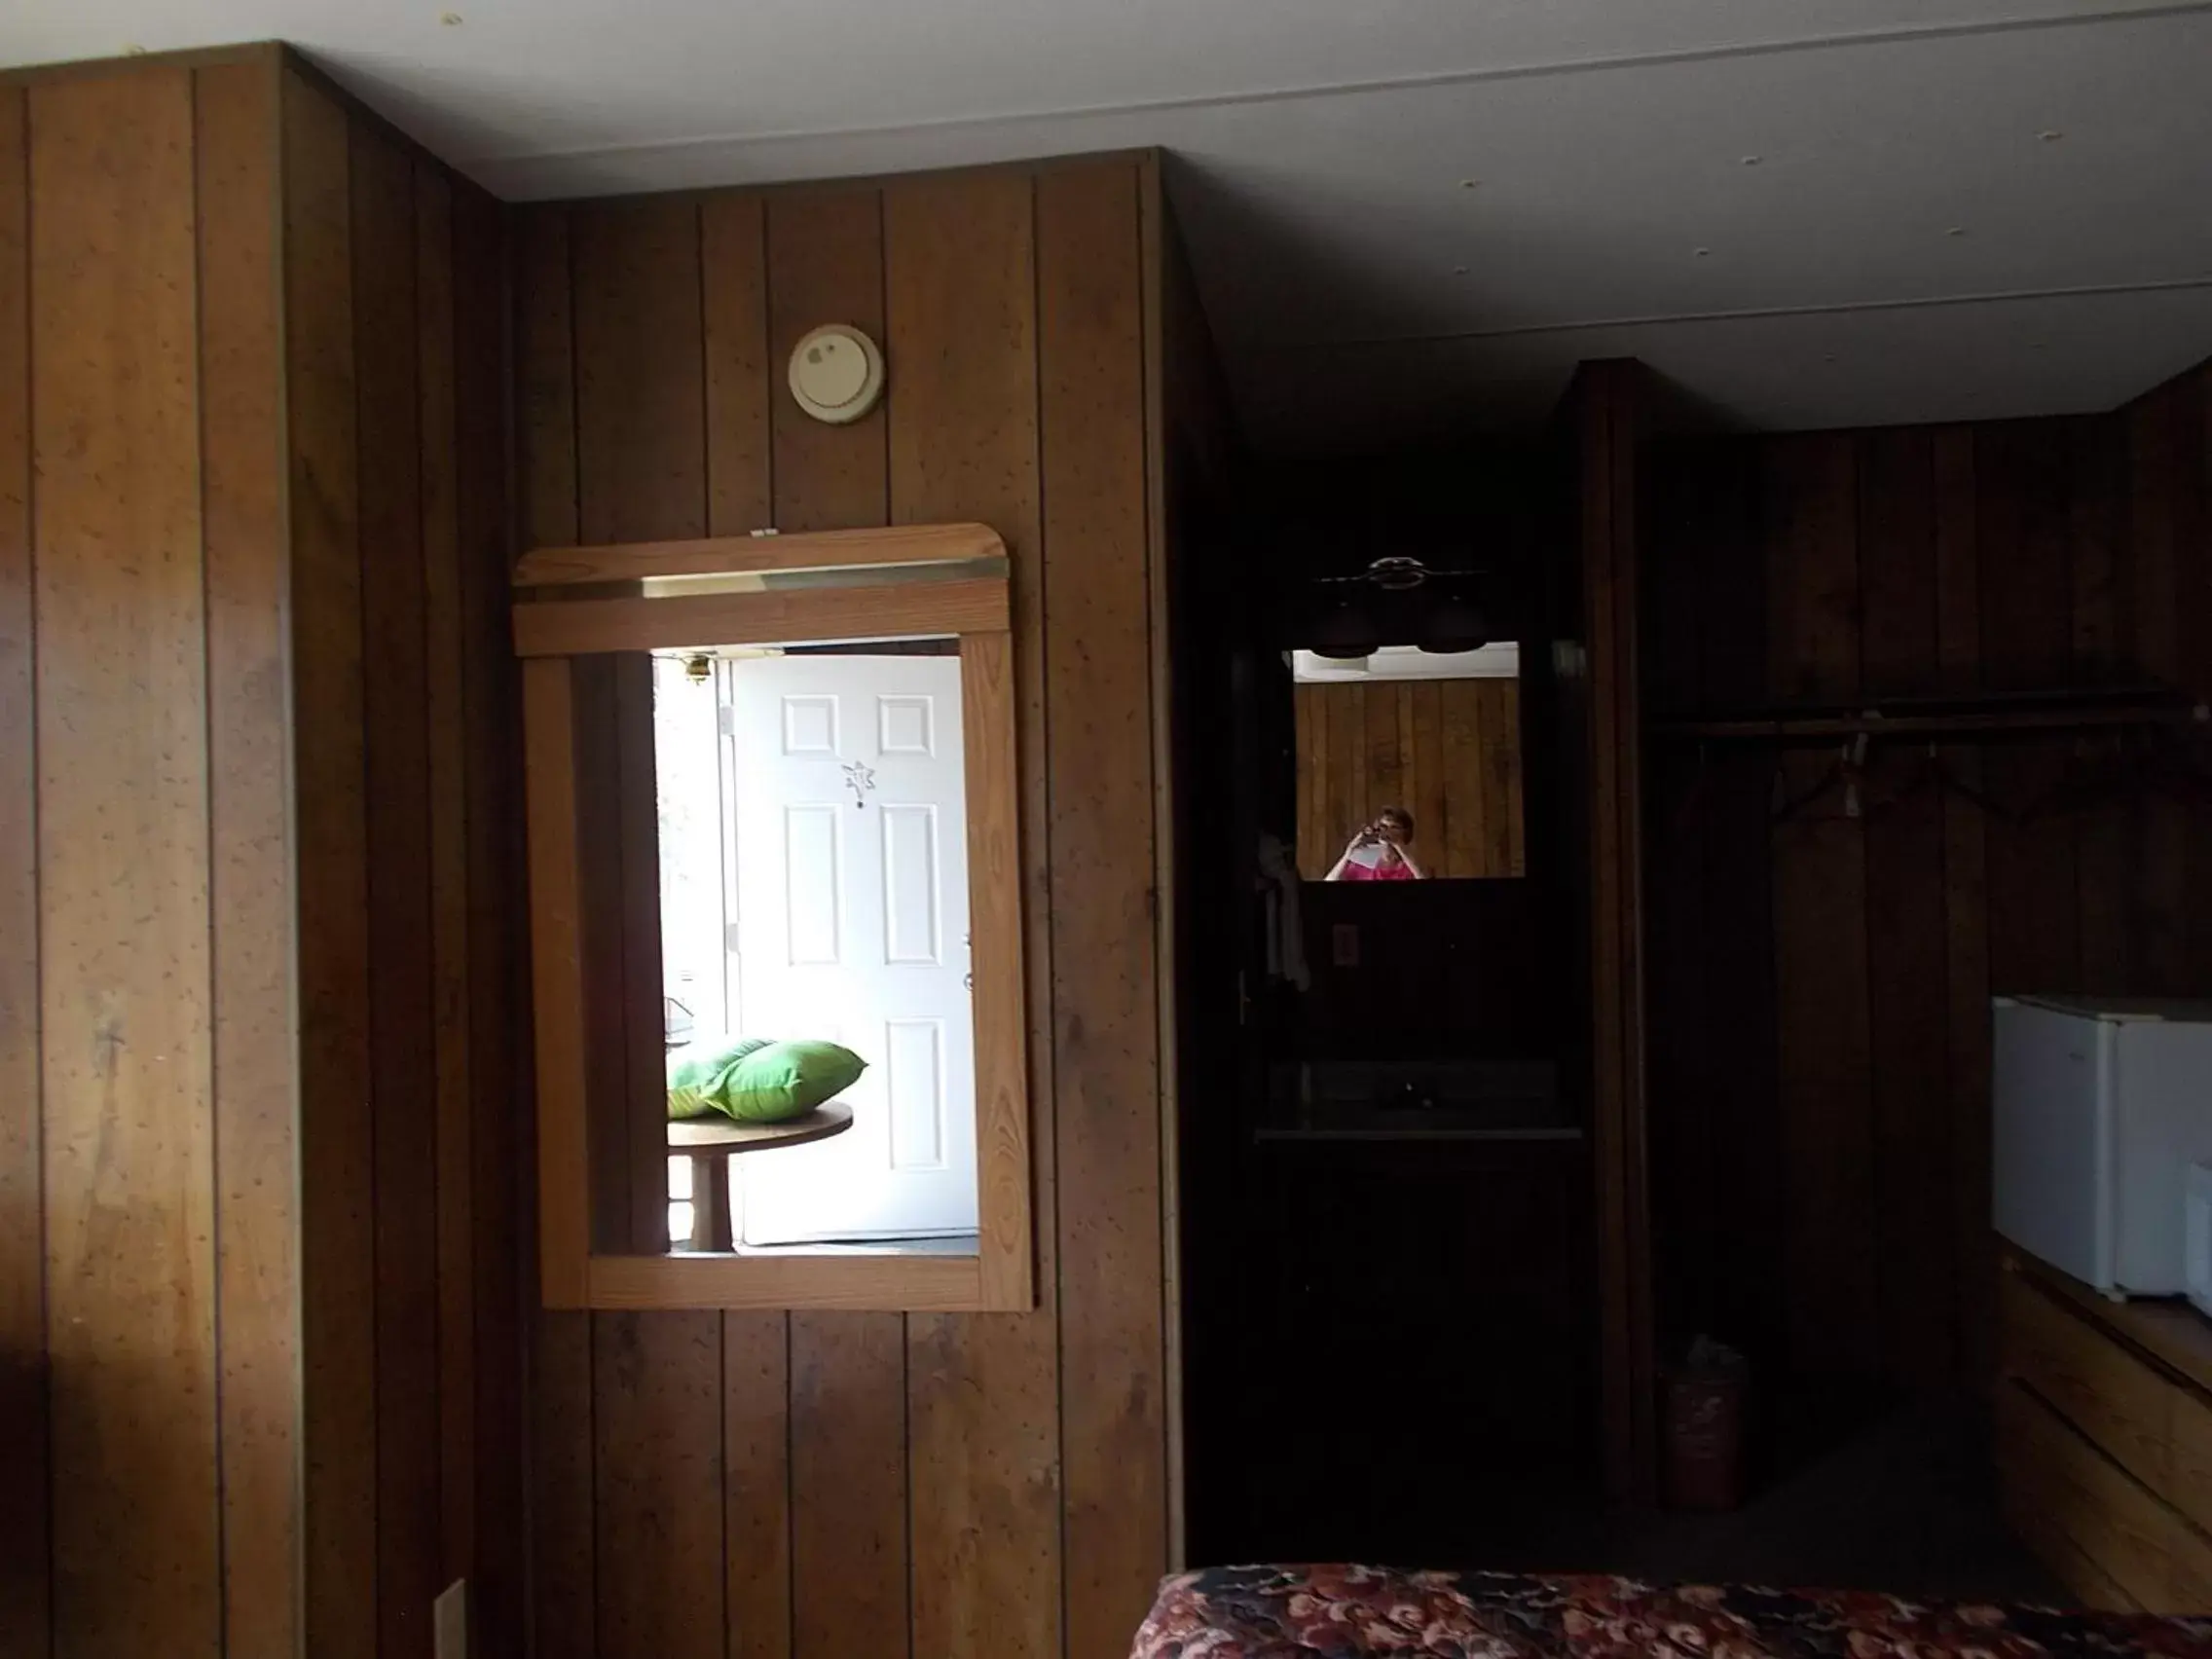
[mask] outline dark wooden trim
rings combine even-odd
[[[516,652],[524,658],[717,646],[922,638],[1005,631],[1009,624],[1008,585],[1003,577],[972,577],[937,582],[890,582],[745,593],[723,593],[518,604],[513,611]]]

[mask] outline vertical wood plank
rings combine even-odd
[[[1066,1622],[1064,1650],[1070,1659],[1120,1659],[1166,1564],[1167,1537],[1161,1181],[1157,988],[1149,941],[1155,903],[1143,347],[1137,169],[1126,162],[1040,174],[1035,191],[1044,538],[1052,578],[1048,622],[1048,701],[1055,716],[1051,768],[1056,1130],[1062,1159],[1084,1174],[1060,1189],[1058,1242]],[[1434,686],[1428,687],[1429,740],[1436,743]]]
[[[1315,879],[1326,872],[1326,866],[1318,864],[1322,842],[1321,806],[1327,764],[1326,728],[1321,715],[1317,687],[1307,682],[1293,685],[1293,723],[1297,801],[1296,861],[1306,879]]]
[[[1399,804],[1404,789],[1404,759],[1400,745],[1400,715],[1405,688],[1398,684],[1374,683],[1364,687],[1365,732],[1362,748],[1362,780],[1359,793],[1362,824],[1371,822],[1386,806]]]
[[[306,1503],[305,1595],[311,1650],[354,1659],[374,1653],[378,1632],[375,1269],[369,1025],[368,851],[364,793],[362,609],[349,135],[347,114],[321,90],[287,72],[282,85],[287,415],[290,433],[294,727],[318,736],[294,748],[295,833],[302,853],[297,920]]]
[[[2130,601],[2128,571],[2120,546],[2125,532],[2124,422],[2113,417],[2072,419],[2062,424],[2063,464],[2067,485],[2067,561],[2071,581],[2071,679],[2079,683],[2123,682],[2129,678],[2127,614]]]
[[[1996,1281],[1990,1224],[1990,1014],[1991,966],[1986,862],[1987,818],[1982,808],[1959,793],[1947,793],[1943,801],[1943,866],[1950,1101],[1953,1156],[1960,1371],[1969,1385],[1987,1388],[1994,1361],[1993,1322],[1989,1310]],[[1942,751],[1943,765],[1970,790],[1982,783],[1978,752],[1962,745]]]
[[[429,1604],[439,1590],[439,1525],[437,1082],[433,987],[425,613],[413,159],[364,123],[351,123],[351,244],[358,477],[367,482],[359,503],[368,867],[370,1073],[374,1156],[379,1653],[408,1655],[428,1642]]]
[[[1859,496],[1859,543],[1863,606],[1862,675],[1868,694],[1923,692],[1936,689],[1939,671],[1934,504],[1935,473],[1934,441],[1929,427],[1900,427],[1865,433],[1860,442]]]
[[[1936,516],[1935,552],[1936,567],[1937,651],[1943,688],[1952,691],[1970,690],[1981,684],[1980,654],[1981,624],[1974,430],[1971,426],[1936,427],[1933,433]]]
[[[1417,861],[1431,877],[1453,872],[1441,867],[1447,844],[1447,819],[1442,697],[1445,682],[1425,682],[1408,687],[1408,732],[1404,738],[1412,752],[1408,808],[1415,814],[1417,829]]]
[[[593,1474],[594,1451],[590,1313],[542,1309],[535,1277],[527,1281],[533,1334],[530,1386],[532,1475],[532,1650],[550,1659],[591,1659],[596,1654],[595,1610],[598,1595]],[[515,249],[518,510],[523,545],[573,544],[582,538],[578,522],[572,311],[568,209],[539,207],[519,217]],[[530,1179],[535,1185],[535,1155]]]
[[[1818,700],[1851,696],[1860,689],[1860,586],[1856,516],[1856,449],[1852,433],[1805,433],[1768,440],[1763,446],[1765,532],[1768,549],[1770,694],[1779,698]]]
[[[289,591],[281,490],[284,461],[279,404],[283,369],[277,284],[276,72],[266,61],[216,65],[195,71],[197,190],[199,206],[201,426],[207,646],[213,975],[212,1048],[216,1122],[225,1640],[231,1653],[294,1652],[303,1638],[296,1575],[268,1568],[298,1558],[299,1282],[292,984],[293,917],[284,610]]]
[[[1486,866],[1485,829],[1488,805],[1484,775],[1482,714],[1476,682],[1447,682],[1440,692],[1441,762],[1446,777],[1445,867],[1448,874],[1472,876],[1484,873]]]
[[[2201,367],[2182,379],[2178,389],[2176,538],[2187,562],[2179,584],[2178,681],[2197,701],[2212,699],[2212,374]],[[2182,942],[2184,977],[2195,986],[2212,982],[2212,849],[2198,823],[2187,837],[2183,889],[2187,922]]]
[[[0,87],[0,1456],[18,1481],[18,1500],[0,1508],[0,1559],[28,1565],[0,1578],[0,1651],[44,1652],[51,1641],[44,1211],[39,1039],[38,884],[35,753],[35,655],[29,334],[28,133],[25,92]]]
[[[1576,736],[1589,781],[1588,887],[1589,1054],[1592,1107],[1594,1239],[1598,1283],[1601,1415],[1605,1489],[1615,1501],[1647,1501],[1652,1475],[1650,1419],[1653,1403],[1644,1101],[1641,820],[1636,468],[1640,424],[1638,367],[1630,361],[1585,364],[1572,388],[1575,501],[1583,635],[1588,655],[1587,711]]]
[[[783,1313],[729,1312],[722,1315],[725,1569],[728,1659],[787,1659],[792,1650],[790,1321]],[[758,197],[720,196],[701,208],[708,398],[709,535],[736,535],[775,523],[771,404],[776,388],[768,348],[768,295],[763,203]]]
[[[421,444],[419,467],[424,583],[425,778],[429,809],[427,864],[434,1089],[440,1509],[439,1585],[474,1573],[476,1464],[474,1442],[475,1368],[474,1158],[469,1040],[468,757],[464,680],[469,645],[462,607],[454,205],[452,186],[440,168],[422,161],[415,165],[417,368]]]
[[[720,1323],[709,1312],[599,1314],[593,1319],[599,1589],[596,1619],[600,1653],[667,1655],[672,1659],[719,1659],[724,1647],[721,1433],[723,1416]]]
[[[1047,778],[1044,733],[1053,671],[1051,593],[1057,580],[1040,527],[1036,279],[1031,180],[1005,173],[898,182],[883,193],[887,352],[903,366],[889,393],[892,516],[904,521],[974,518],[992,524],[1008,542],[1014,576],[1016,637],[1047,642],[1019,670],[1022,690],[1021,757],[1028,779]],[[917,1314],[909,1320],[907,1398],[913,1647],[919,1653],[1048,1654],[1059,1645],[1062,1593],[1056,1495],[1059,1447],[1054,1328],[1058,1265],[1051,1228],[1039,1228],[1040,1312],[984,1319]],[[1050,883],[1062,823],[1039,793],[1024,804],[1031,958],[1031,1063],[1084,1009],[1054,1011],[1056,938],[1043,949],[1035,932],[1051,915]],[[1055,1215],[1056,1134],[1050,1112],[1036,1119],[1034,1214]],[[1032,1078],[1032,1101],[1056,1100],[1057,1050],[1051,1074]]]
[[[882,198],[870,189],[774,196],[767,202],[766,228],[770,313],[769,363],[784,365],[799,339],[814,328],[834,321],[848,322],[881,340],[884,326]],[[859,421],[835,426],[813,421],[788,394],[770,398],[776,525],[786,533],[867,527],[886,522],[888,404],[881,404]]]
[[[1520,720],[1518,683],[1509,680],[1478,682],[1482,713],[1483,823],[1484,842],[1481,874],[1488,876],[1521,876],[1526,866],[1520,758]]]
[[[723,1496],[727,1639],[726,1659],[788,1659],[793,1650],[793,1604],[790,1326],[786,1313],[731,1313],[722,1318]]]
[[[2065,683],[2072,657],[2071,579],[2067,565],[2063,433],[2058,422],[2024,421],[1989,424],[1977,429],[1975,447],[1978,537],[1983,548],[1996,556],[1981,561],[1982,671],[1992,688],[2048,688]]]
[[[656,202],[577,208],[571,216],[580,533],[587,541],[685,537],[704,534],[708,512],[706,344],[702,293],[699,208],[689,202]],[[651,771],[650,666],[643,654],[626,653],[604,664],[605,691],[597,679],[578,681],[586,718],[607,719],[614,792],[605,813],[620,885],[608,893],[620,951],[604,966],[619,976],[625,1064],[619,1131],[627,1150],[629,1249],[664,1250],[667,1201],[657,852]]]
[[[2134,657],[2143,678],[2164,684],[2179,684],[2182,669],[2180,625],[2185,557],[2178,535],[2177,509],[2186,460],[2180,451],[2179,387],[2170,383],[2138,399],[2127,411],[2130,498],[2130,572],[2134,598]],[[2137,957],[2145,991],[2179,995],[2186,987],[2187,827],[2176,805],[2153,799],[2144,802],[2135,900],[2142,926]]]
[[[518,506],[521,545],[574,544],[582,539],[578,497],[571,235],[569,210],[558,206],[528,209],[518,219],[514,255],[517,460],[521,489]]]
[[[1369,688],[1363,684],[1324,686],[1330,735],[1330,753],[1335,758],[1326,786],[1325,837],[1328,864],[1332,866],[1355,832],[1374,816],[1365,782],[1366,706]]]
[[[205,647],[198,427],[192,73],[167,68],[37,85],[29,94],[36,571],[39,919],[52,1413],[54,1612],[57,1632],[73,1651],[216,1654],[221,1641]]]
[[[598,1314],[593,1321],[599,1639],[604,1651],[719,1655],[725,1623],[720,1316],[712,1312]],[[698,206],[686,201],[582,207],[572,212],[579,531],[588,541],[702,535],[709,511],[706,348]],[[667,1202],[656,813],[652,771],[650,661],[641,653],[607,659],[598,716],[607,721],[606,776],[615,785],[605,827],[617,882],[601,924],[614,929],[615,946],[604,964],[620,990],[622,1065],[618,1136],[627,1148],[627,1249],[665,1250]]]
[[[1780,1372],[1787,1368],[1788,1292],[1786,1243],[1789,1206],[1780,1101],[1771,793],[1776,764],[1771,754],[1749,750],[1713,756],[1703,834],[1706,841],[1703,929],[1707,954],[1708,1020],[1702,1039],[1709,1051],[1730,1055],[1714,1076],[1714,1141],[1716,1153],[1714,1187],[1735,1197],[1719,1216],[1720,1243],[1733,1270],[1714,1289],[1714,1318],[1721,1334],[1741,1340],[1753,1358]]]
[[[1953,1145],[1955,1263],[1960,1374],[1970,1385],[1985,1385],[1993,1359],[1989,1308],[1995,1286],[1989,1226],[1989,966],[1985,812],[1958,790],[1944,792],[1942,813],[1949,1116]],[[1937,646],[1942,685],[1949,690],[1971,689],[1982,683],[1981,551],[1974,433],[1972,427],[1942,427],[1935,432],[1935,540],[1937,575]],[[1947,746],[1938,755],[1942,766],[1970,791],[1982,785],[1978,751],[1969,746]]]
[[[796,1656],[909,1652],[907,1433],[904,1413],[907,1363],[904,1322],[899,1315],[793,1313],[790,1358],[793,1614],[792,1650]]]
[[[2128,572],[2122,554],[2124,532],[2124,422],[2118,417],[2070,421],[2063,425],[2068,488],[2067,559],[2071,576],[2071,679],[2079,683],[2121,683],[2134,678],[2128,661],[2126,618]],[[2087,993],[2117,994],[2132,990],[2135,980],[2132,902],[2137,814],[2131,801],[2108,799],[2087,804],[2076,824],[2080,960],[2077,983]]]
[[[1801,1380],[1834,1384],[1869,1379],[1880,1365],[1874,1247],[1864,1225],[1874,1202],[1869,1065],[1864,847],[1858,823],[1842,816],[1840,793],[1833,793],[1775,829],[1773,848],[1779,1078],[1788,1224],[1785,1235],[1790,1307],[1789,1348]],[[1833,761],[1829,754],[1789,753],[1781,763],[1790,799],[1809,793]]]
[[[1935,790],[1907,788],[1917,758],[1887,756],[1871,776],[1871,793],[1887,803],[1868,817],[1865,828],[1867,988],[1874,1182],[1873,1225],[1882,1364],[1888,1380],[1900,1385],[1940,1389],[1954,1378],[1958,1295],[1950,1197],[1956,1181],[1947,1110],[1949,1074],[1943,867],[1943,799]],[[1897,661],[1894,667],[1910,682],[1932,677],[1936,667],[1932,630],[1921,662]]]
[[[789,1337],[791,1647],[794,1654],[901,1651],[909,1643],[904,1320],[901,1315],[793,1312]],[[883,312],[881,208],[875,192],[771,197],[767,211],[771,363],[784,362],[798,338],[823,322],[844,319],[881,335]],[[787,531],[876,525],[888,522],[884,415],[879,411],[844,427],[812,423],[786,394],[770,397],[775,523]]]
[[[771,410],[772,363],[769,350],[763,205],[760,197],[724,195],[702,203],[700,222],[707,422],[708,535],[734,536],[773,523]]]
[[[524,1444],[529,1413],[517,1405],[532,1392],[525,1371],[527,1315],[536,1305],[533,1213],[522,1198],[536,1181],[528,1136],[531,1072],[519,1034],[515,979],[527,932],[519,781],[521,741],[516,715],[517,668],[507,650],[507,568],[513,525],[508,493],[507,405],[509,393],[506,210],[480,191],[455,181],[453,195],[456,505],[464,745],[465,920],[470,1186],[472,1373],[472,1650],[493,1659],[522,1659],[527,1615]]]
[[[580,533],[590,542],[696,536],[704,534],[706,518],[705,371],[698,208],[687,201],[580,207],[571,211]]]

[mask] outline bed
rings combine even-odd
[[[1722,1586],[1660,1586],[1613,1576],[1398,1571],[1358,1566],[1220,1567],[1168,1577],[1137,1637],[1132,1659],[1362,1659],[1391,1655],[1466,1659],[2212,1659],[2212,1619],[2067,1612],[2021,1605],[1918,1603],[1873,1593]]]

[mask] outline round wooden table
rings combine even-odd
[[[671,1152],[686,1156],[690,1160],[692,1223],[686,1249],[693,1252],[733,1253],[735,1248],[726,1168],[721,1167],[732,1156],[791,1147],[827,1139],[850,1129],[854,1118],[850,1105],[832,1101],[797,1117],[768,1124],[747,1124],[721,1118],[671,1121],[666,1141]]]

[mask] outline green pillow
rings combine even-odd
[[[671,1059],[669,1071],[669,1111],[671,1118],[695,1118],[719,1113],[741,1123],[773,1123],[802,1115],[850,1087],[866,1067],[858,1054],[837,1045],[817,1041],[772,1042],[745,1040],[710,1048],[698,1044]]]

